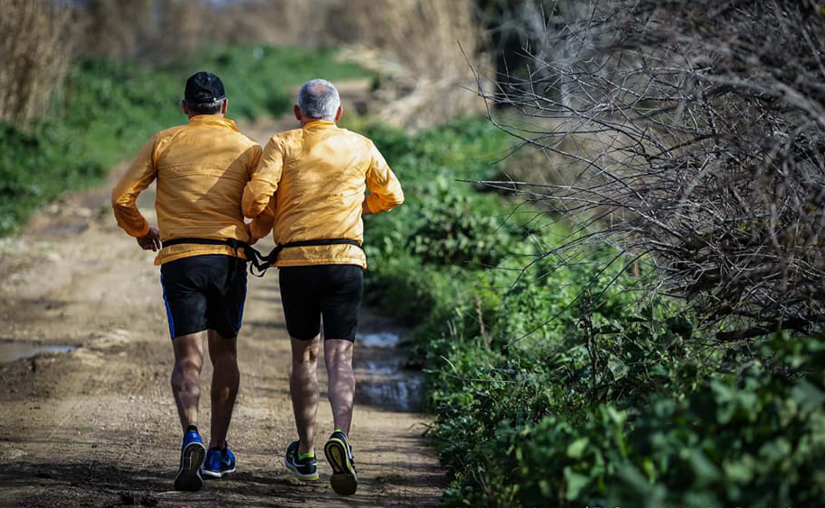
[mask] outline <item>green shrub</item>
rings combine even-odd
[[[430,433],[452,478],[444,497],[445,506],[712,506],[811,503],[824,498],[825,390],[822,373],[824,340],[778,337],[756,347],[711,347],[681,303],[659,298],[640,299],[643,281],[624,273],[623,263],[609,247],[592,247],[573,259],[533,258],[574,234],[550,217],[527,214],[528,219],[513,220],[516,203],[455,180],[481,178],[497,169],[488,162],[505,149],[508,141],[484,121],[464,120],[411,137],[376,125],[360,126],[374,139],[402,180],[408,201],[395,212],[367,219],[368,295],[371,303],[415,326],[413,360],[426,369],[426,406],[437,414]]]

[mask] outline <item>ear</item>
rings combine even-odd
[[[339,106],[335,117],[335,122],[338,122],[340,119],[342,115],[343,111],[343,107],[341,106]]]
[[[300,107],[296,104],[293,109],[295,117],[298,121],[301,121],[302,117]]]
[[[181,103],[182,109],[184,114],[188,116],[189,114],[189,110],[186,100],[182,100]]]
[[[225,98],[221,109],[221,114],[224,115],[227,113],[228,105],[228,98]]]

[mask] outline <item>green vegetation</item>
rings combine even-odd
[[[114,164],[131,156],[157,131],[186,121],[179,106],[186,77],[199,70],[210,70],[223,78],[230,101],[229,118],[254,118],[262,114],[279,115],[290,110],[293,100],[287,93],[288,89],[320,75],[335,80],[367,76],[366,72],[351,64],[337,62],[333,52],[302,49],[243,46],[205,49],[197,57],[155,68],[146,68],[130,62],[117,63],[103,60],[85,59],[78,62],[70,70],[64,90],[59,94],[61,115],[38,123],[25,130],[0,122],[0,143],[4,148],[0,157],[0,236],[14,232],[33,210],[56,198],[63,193],[99,182]]]
[[[694,329],[691,318],[678,303],[657,298],[639,303],[639,280],[622,272],[611,248],[596,245],[569,264],[551,256],[540,260],[532,256],[555,246],[572,232],[549,217],[536,214],[515,200],[454,181],[459,178],[482,178],[497,171],[491,161],[505,150],[509,140],[483,120],[464,120],[414,136],[375,126],[359,129],[374,139],[403,182],[408,202],[389,214],[368,218],[366,246],[371,266],[367,276],[369,302],[414,326],[412,359],[427,371],[427,405],[437,416],[431,432],[445,465],[452,471],[452,483],[445,495],[446,506],[703,506],[808,503],[825,498],[825,387],[822,374],[825,340],[775,336],[745,344],[714,345]]]

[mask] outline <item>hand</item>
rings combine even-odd
[[[156,253],[162,246],[159,236],[159,230],[155,227],[150,227],[148,232],[145,236],[137,238],[137,242],[140,247],[144,250],[151,250]]]

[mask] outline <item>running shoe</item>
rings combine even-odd
[[[286,453],[285,462],[285,466],[289,469],[293,471],[298,479],[304,481],[315,481],[320,479],[317,471],[317,461],[314,453],[301,455],[299,453],[299,442],[295,441],[289,445]]]
[[[357,489],[358,483],[351,447],[345,434],[337,428],[331,435],[324,448],[326,458],[333,470],[333,474],[330,479],[330,483],[334,491],[340,495],[351,495],[355,493]]]
[[[235,456],[226,443],[224,449],[216,448],[210,448],[207,452],[205,461],[202,470],[202,474],[214,478],[220,478],[227,474],[232,473],[236,471],[236,460]]]
[[[201,469],[206,453],[206,449],[200,435],[194,427],[190,427],[190,429],[185,432],[181,452],[180,468],[175,478],[174,485],[175,490],[184,491],[198,491],[202,488],[203,482],[201,474]]]

